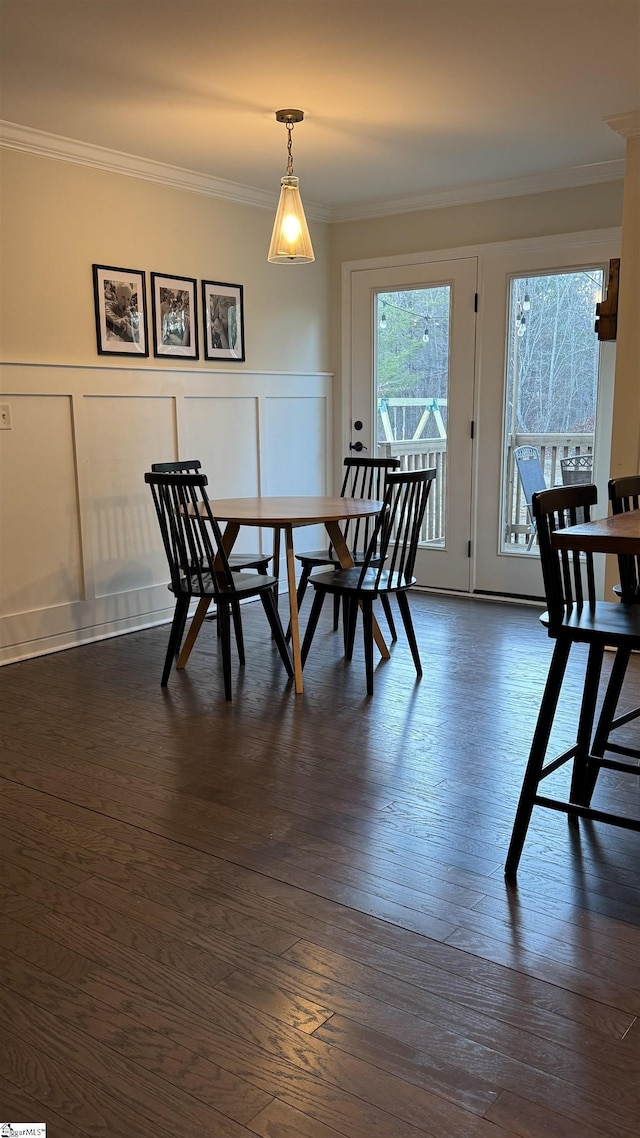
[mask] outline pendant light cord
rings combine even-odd
[[[288,177],[292,176],[293,170],[292,143],[292,132],[294,124],[292,123],[287,123],[288,136],[287,147],[288,156],[287,163],[287,175]]]

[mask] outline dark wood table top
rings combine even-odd
[[[615,555],[622,554],[640,554],[640,509],[595,520],[555,531],[552,535],[552,544],[556,549],[607,553]]]

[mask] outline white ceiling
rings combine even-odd
[[[275,194],[286,165],[286,128],[275,121],[276,108],[300,107],[306,120],[293,130],[294,172],[299,175],[304,201],[327,208],[327,217],[372,212],[374,204],[488,183],[527,178],[613,162],[624,157],[624,141],[601,120],[636,108],[640,102],[640,0],[216,0],[0,0],[1,117],[10,122],[191,170]]]

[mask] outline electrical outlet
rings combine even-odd
[[[10,404],[0,404],[0,430],[8,430],[12,429]]]

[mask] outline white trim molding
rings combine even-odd
[[[0,119],[0,146],[48,158],[56,159],[238,203],[275,211],[277,194],[179,167],[46,132]],[[305,210],[310,220],[332,223],[361,220],[520,196],[624,179],[625,159],[582,165],[523,177],[438,190],[418,196],[362,202],[332,208],[305,200]],[[636,111],[602,120],[625,137],[638,132]],[[632,126],[634,114],[636,126]]]
[[[615,115],[605,117],[602,121],[608,125],[613,131],[626,139],[640,135],[640,109],[635,109],[630,111]]]
[[[48,158],[61,160],[96,169],[149,181],[175,188],[269,210],[275,212],[278,200],[278,194],[217,178],[209,175],[42,131],[0,119],[0,146]],[[329,221],[329,210],[305,201],[305,210],[310,220]]]
[[[389,199],[357,204],[332,210],[330,216],[331,222],[349,221],[477,203],[483,201],[514,197],[624,179],[625,161],[621,159],[590,164],[512,179],[471,185],[431,192],[420,196],[393,200]]]

